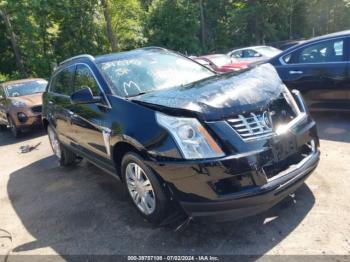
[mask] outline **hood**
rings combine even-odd
[[[134,98],[133,101],[141,103],[145,105],[156,105],[161,109],[168,109],[192,112],[207,120],[215,120],[220,119],[241,113],[259,110],[267,106],[273,100],[279,97],[284,88],[284,86],[276,71],[272,65],[268,64],[264,64],[260,66],[238,72],[220,75],[199,81],[188,85],[150,93]]]
[[[14,101],[18,101],[26,103],[29,107],[37,105],[41,105],[42,103],[42,93],[37,93],[33,94],[24,96],[14,97],[10,97],[10,99]]]

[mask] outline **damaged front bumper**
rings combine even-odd
[[[276,178],[261,186],[237,192],[221,198],[215,201],[205,202],[179,202],[187,214],[192,217],[210,219],[218,221],[225,221],[253,215],[264,211],[270,208],[295,191],[303,184],[305,180],[317,166],[319,159],[320,152],[317,150],[296,167],[292,167],[276,175]]]
[[[268,209],[299,188],[305,180],[317,166],[319,160],[320,152],[318,148],[319,144],[315,122],[308,116],[303,122],[293,128],[293,132],[289,131],[264,140],[244,142],[245,147],[239,153],[213,160],[183,161],[157,161],[148,163],[151,167],[163,180],[169,189],[173,197],[190,217],[210,219],[217,221],[225,221],[253,215]],[[293,151],[289,151],[283,147],[293,141]]]

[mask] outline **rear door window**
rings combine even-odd
[[[70,96],[72,92],[71,84],[73,75],[74,75],[74,66],[71,66],[59,72],[52,80],[51,84],[50,91],[58,94]]]
[[[337,39],[335,40],[324,41],[307,46],[301,49],[297,50],[292,53],[287,55],[282,58],[285,63],[290,64],[303,64],[316,63],[339,62],[344,61],[344,39]]]

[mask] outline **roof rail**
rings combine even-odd
[[[59,65],[61,65],[70,61],[75,60],[73,59],[83,58],[87,58],[91,60],[95,60],[96,59],[92,56],[88,54],[81,54],[83,55],[78,55],[67,59],[59,63]]]

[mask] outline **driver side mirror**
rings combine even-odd
[[[90,88],[89,87],[85,87],[73,93],[70,97],[71,100],[73,104],[85,104],[98,103],[102,101],[102,98],[99,96],[93,96],[93,94]]]

